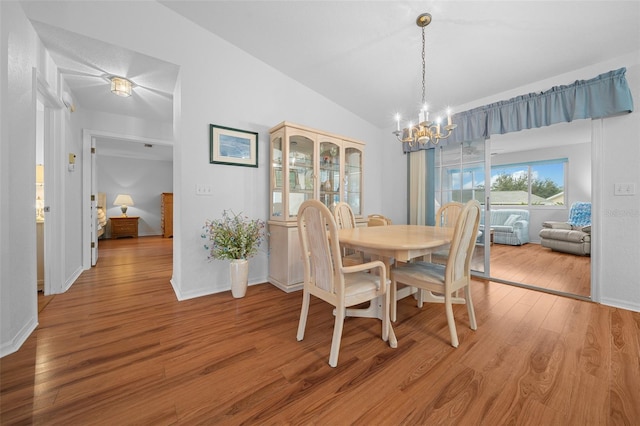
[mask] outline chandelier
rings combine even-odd
[[[418,144],[424,145],[430,142],[434,145],[437,145],[441,139],[445,139],[451,135],[451,131],[458,126],[451,123],[451,111],[447,109],[447,123],[441,130],[441,118],[437,117],[435,123],[429,119],[429,113],[426,102],[426,94],[425,71],[426,67],[425,58],[425,27],[430,24],[432,17],[430,13],[423,13],[417,17],[416,23],[422,30],[422,108],[419,113],[418,118],[418,122],[415,126],[410,121],[405,129],[400,130],[400,115],[396,113],[396,129],[393,133],[400,142],[407,143],[412,147]]]

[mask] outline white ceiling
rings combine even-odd
[[[414,22],[419,13],[430,12],[434,20],[426,29],[427,59],[427,100],[432,111],[466,103],[640,50],[640,2],[634,1],[307,1],[160,1],[167,7],[381,128],[391,127],[396,111],[406,117],[416,115],[421,95],[421,32]],[[85,37],[49,25],[34,22],[35,28],[63,73],[80,107],[164,121],[171,120],[171,98],[179,66]],[[137,84],[132,98],[119,98],[110,94],[104,74],[125,75]],[[26,2],[25,13],[37,5]]]

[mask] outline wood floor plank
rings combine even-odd
[[[581,296],[589,297],[591,291],[590,268],[590,256],[579,256],[567,253],[556,252],[543,247],[538,244],[529,243],[521,246],[514,246],[499,244],[491,245],[491,277],[531,285]]]
[[[334,318],[331,307],[313,297],[304,341],[295,340],[301,304],[300,292],[287,294],[267,283],[249,287],[246,297],[234,300],[229,291],[179,302],[170,284],[172,253],[170,239],[146,237],[101,241],[99,265],[83,273],[70,290],[51,299],[39,316],[39,326],[18,351],[0,359],[0,424],[154,424],[353,424],[357,425],[434,424],[603,425],[640,424],[640,359],[640,314],[493,282],[474,281],[471,288],[479,329],[470,330],[466,305],[454,306],[460,346],[452,348],[442,304],[427,304],[420,310],[412,298],[400,300],[395,328],[399,348],[393,349],[380,339],[380,321],[368,318],[348,318],[345,324],[338,368],[328,366]],[[537,273],[537,280],[557,280],[558,273]]]

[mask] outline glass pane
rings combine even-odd
[[[281,217],[283,213],[282,210],[282,191],[273,191],[272,196],[272,216],[276,216]]]
[[[485,152],[485,141],[475,141],[443,146],[442,144],[437,150],[434,157],[435,161],[434,179],[435,183],[435,188],[434,218],[440,206],[449,202],[465,203],[472,199],[476,199],[484,206],[485,198],[485,168],[484,164]],[[485,271],[485,234],[482,226],[476,238],[476,245],[471,266],[472,270],[482,273]],[[446,258],[435,256],[433,260],[437,263],[445,262]]]
[[[339,146],[331,142],[320,142],[320,201],[333,211],[333,207],[340,201],[340,151]]]
[[[564,178],[564,160],[563,162],[536,164],[531,165],[531,201],[532,205],[565,205]]]
[[[362,155],[361,151],[355,148],[347,148],[345,151],[345,171],[344,194],[344,198],[347,203],[349,203],[355,215],[362,215],[360,198],[361,198],[362,161]]]
[[[528,171],[528,166],[524,165],[517,165],[513,166],[496,166],[491,168],[491,201],[492,205],[528,205],[529,198],[528,193],[529,178]]]
[[[272,193],[272,207],[271,216],[282,216],[282,201],[283,179],[282,147],[282,137],[279,136],[272,139],[272,152],[271,156],[273,164],[272,165],[271,187]]]
[[[289,140],[289,176],[286,177],[289,190],[289,217],[296,217],[300,205],[307,199],[312,199],[314,191],[313,182],[314,141],[308,138],[300,135],[292,135]]]

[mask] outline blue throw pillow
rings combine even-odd
[[[568,223],[573,226],[580,227],[591,225],[591,202],[575,202],[571,207],[569,215]]]

